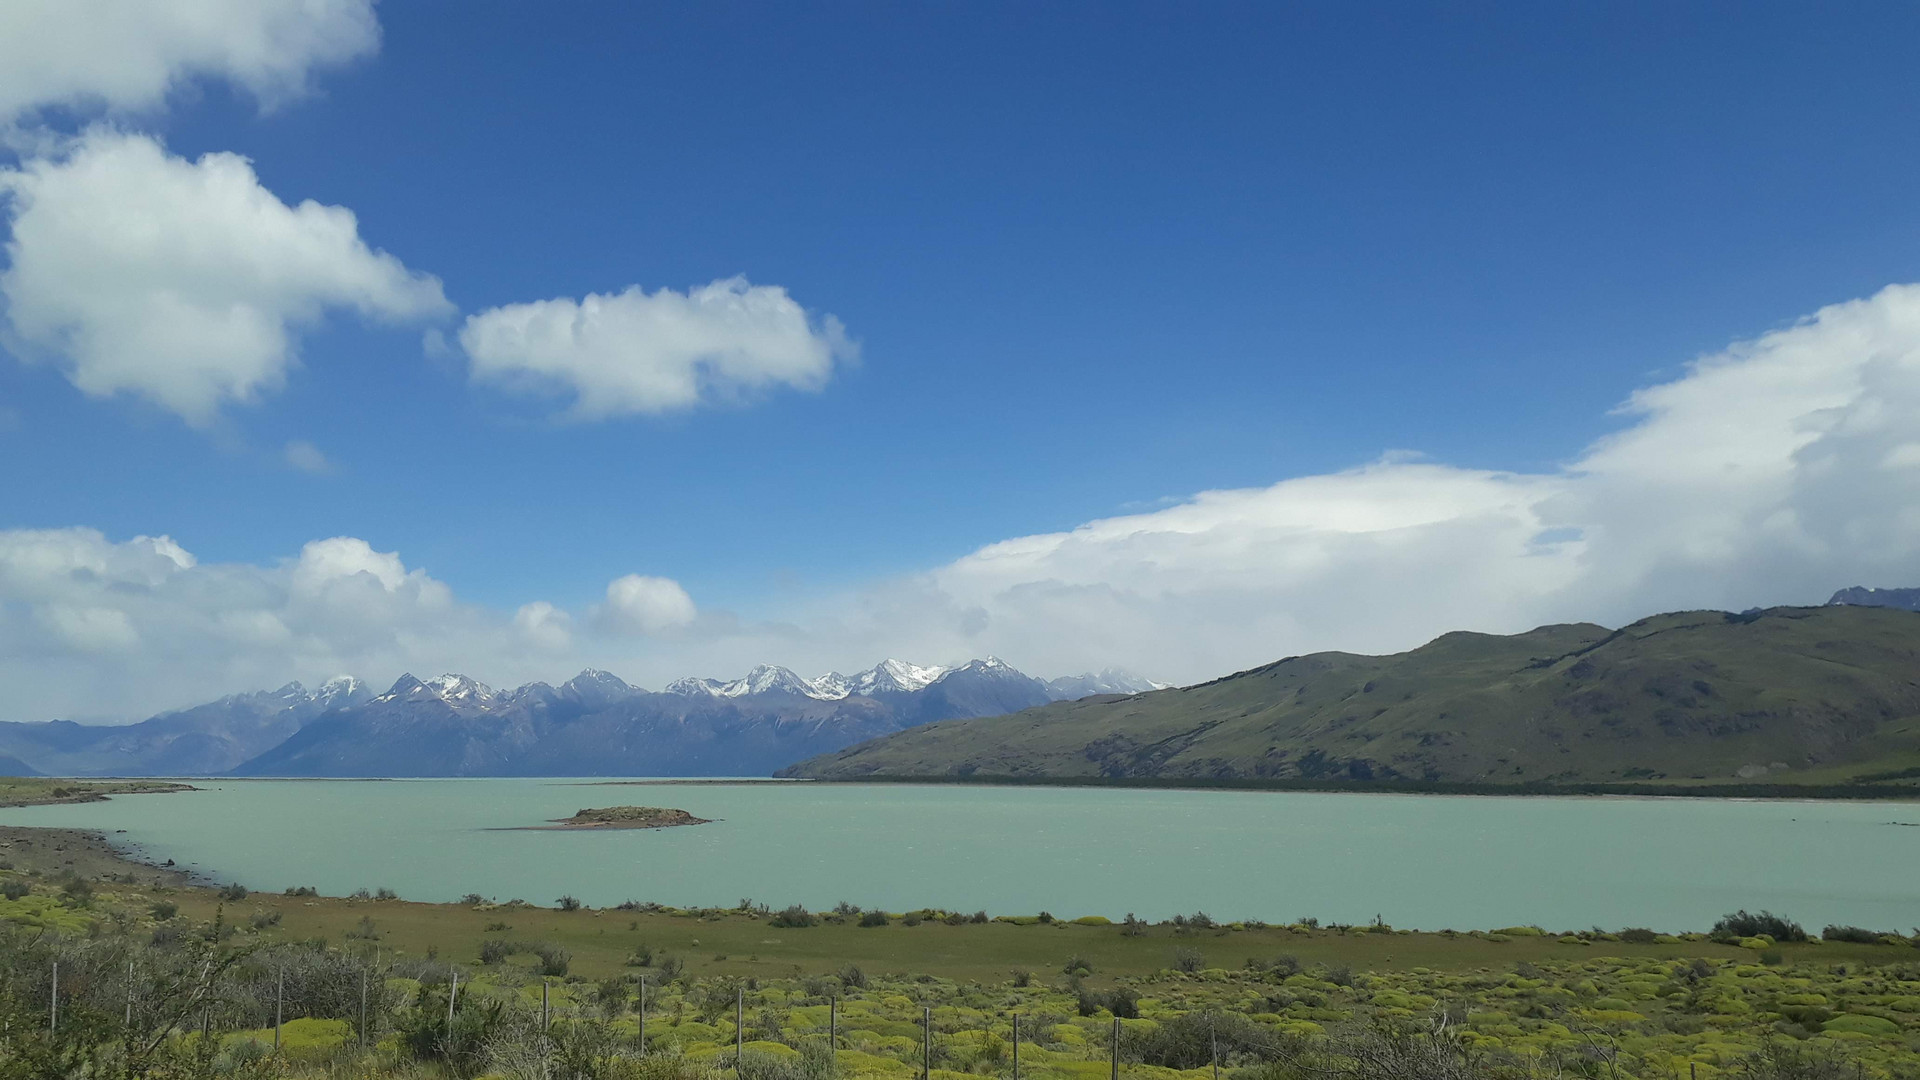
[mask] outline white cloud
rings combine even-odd
[[[1920,470],[1912,467],[1920,421],[1920,286],[1897,286],[1698,361],[1681,377],[1630,396],[1624,428],[1556,471],[1534,474],[1470,470],[1396,454],[1359,468],[1251,489],[1205,492],[1164,508],[992,544],[949,564],[753,623],[698,609],[676,581],[633,574],[613,582],[584,619],[537,600],[508,615],[459,603],[445,584],[356,538],[318,540],[278,565],[204,564],[165,537],[112,542],[87,529],[0,533],[0,710],[24,720],[76,710],[137,712],[348,669],[378,682],[405,668],[467,671],[499,686],[530,678],[560,679],[589,664],[655,687],[681,674],[736,676],[758,661],[809,671],[864,666],[888,654],[944,663],[993,652],[1038,675],[1123,666],[1153,678],[1194,681],[1306,651],[1405,649],[1454,628],[1508,633],[1551,621],[1589,620],[1615,625],[1661,610],[1820,602],[1842,585],[1920,585]]]
[[[19,352],[54,356],[74,385],[89,395],[131,394],[148,399],[200,426],[211,422],[225,402],[247,402],[280,386],[297,361],[293,328],[317,323],[328,310],[349,309],[371,318],[399,321],[435,317],[452,311],[436,278],[411,272],[391,255],[366,247],[351,210],[308,201],[289,207],[259,183],[248,160],[230,153],[207,154],[194,163],[168,153],[150,137],[95,127],[58,157],[29,160],[16,170],[0,170],[0,194],[9,201],[12,235],[0,287]]]
[[[685,626],[693,622],[697,613],[691,597],[677,582],[666,578],[629,574],[613,581],[606,588],[606,603],[600,610],[601,622],[614,632],[649,635]]]
[[[537,601],[520,606],[513,618],[514,629],[530,644],[544,651],[557,653],[566,651],[573,643],[570,614],[545,601]]]
[[[312,68],[346,61],[376,52],[380,35],[371,0],[10,0],[0,7],[0,123],[50,105],[144,111],[161,105],[169,91],[196,75],[223,78],[238,83],[268,105],[303,91]]]
[[[1267,488],[1203,493],[1169,509],[1088,523],[1072,531],[1006,540],[870,598],[855,623],[873,635],[918,633],[932,656],[987,651],[1054,672],[1118,663],[1161,678],[1199,679],[1295,653],[1323,649],[1398,650],[1456,628],[1509,632],[1561,619],[1619,623],[1662,610],[1819,601],[1849,584],[1920,584],[1920,470],[1905,468],[1920,421],[1920,286],[1895,286],[1698,361],[1679,379],[1636,392],[1622,409],[1632,422],[1557,472],[1533,475],[1476,471],[1394,457],[1348,472],[1286,480]]]
[[[287,443],[284,450],[284,458],[289,466],[300,471],[315,474],[324,474],[333,471],[333,466],[322,451],[311,442],[303,440],[292,440]]]
[[[494,307],[468,317],[458,337],[477,378],[529,393],[572,395],[572,415],[581,419],[677,411],[718,400],[734,399],[782,386],[811,391],[823,387],[837,362],[854,359],[857,349],[831,314],[813,318],[779,286],[754,286],[737,276],[679,293],[665,288],[650,295],[636,285],[619,294],[590,294],[580,301],[564,298]]]

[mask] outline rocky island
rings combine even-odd
[[[548,828],[571,829],[643,829],[662,828],[709,823],[709,819],[698,818],[681,809],[644,806],[616,806],[618,807],[581,809],[569,818],[557,819]]]

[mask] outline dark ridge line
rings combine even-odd
[[[1797,785],[1775,784],[1673,785],[1593,782],[1568,784],[1523,783],[1511,784],[1407,780],[1379,782],[1236,778],[1115,777],[1039,777],[974,773],[966,776],[925,776],[878,774],[854,777],[793,777],[816,783],[845,784],[867,783],[1055,787],[1075,787],[1326,792],[1330,793],[1501,796],[1623,796],[1640,797],[1920,801],[1920,787],[1864,784]]]

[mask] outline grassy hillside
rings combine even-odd
[[[1776,608],[1757,613],[1687,612],[1654,616],[1614,632],[1591,624],[1548,626],[1514,636],[1453,632],[1407,653],[1376,657],[1331,652],[1295,657],[1201,685],[1123,697],[1060,703],[1000,717],[945,722],[913,729],[800,763],[781,775],[842,779],[873,776],[1223,779],[1334,782],[1397,781],[1535,786],[1589,783],[1720,784],[1912,784],[1920,774],[1920,614],[1891,608]]]

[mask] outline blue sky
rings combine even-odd
[[[156,536],[270,591],[311,541],[352,536],[450,591],[463,621],[499,626],[528,602],[551,603],[571,628],[545,652],[442,633],[418,652],[344,645],[265,600],[298,647],[243,648],[186,676],[150,647],[179,616],[129,611],[108,649],[80,634],[51,670],[153,687],[124,693],[20,692],[0,712],[133,711],[246,681],[435,662],[493,669],[492,678],[557,677],[589,660],[651,680],[753,661],[858,667],[895,651],[932,662],[995,651],[1047,675],[1114,662],[1165,678],[1198,678],[1308,647],[1402,647],[1454,624],[1509,631],[1546,617],[1613,620],[1688,603],[1810,602],[1868,572],[1920,584],[1907,546],[1825,547],[1783,572],[1778,552],[1691,552],[1698,528],[1625,568],[1570,550],[1568,577],[1536,581],[1532,564],[1477,583],[1487,606],[1448,596],[1329,614],[1351,590],[1311,569],[1359,558],[1314,541],[1310,559],[1266,536],[1207,551],[1028,569],[966,595],[943,576],[986,545],[1189,504],[1194,494],[1340,476],[1383,459],[1441,470],[1421,490],[1484,471],[1557,484],[1588,475],[1596,439],[1660,421],[1614,410],[1641,388],[1685,384],[1696,360],[1916,275],[1914,39],[1920,12],[1896,6],[1539,5],[715,5],[594,7],[337,2],[322,6],[378,38],[342,46],[323,18],[275,57],[285,86],[154,32],[166,95],[15,79],[11,170],[74,160],[92,131],[157,140],[186,167],[210,152],[243,155],[273,198],[351,209],[359,241],[438,281],[448,302],[370,318],[323,298],[317,323],[293,317],[285,380],[191,417],[134,392],[86,393],[60,344],[14,327],[0,365],[0,530],[97,530],[107,550]],[[661,412],[570,415],[568,393],[484,377],[458,339],[463,319],[496,308],[628,289],[688,291],[738,274],[842,325],[853,342],[811,385],[751,388]],[[13,662],[42,669],[49,632],[104,604],[17,587],[0,605],[17,622]],[[699,614],[619,631],[608,583],[630,573],[677,582]],[[1580,537],[1630,524],[1556,509],[1531,514],[1522,533]],[[1767,497],[1728,510],[1768,522],[1782,507],[1777,475]],[[1055,589],[1046,619],[996,601]],[[1445,557],[1399,553],[1391,562],[1425,581]],[[231,616],[226,600],[194,600],[195,625]],[[1075,631],[1117,625],[1104,603],[1130,603],[1123,637]],[[318,449],[324,470],[289,465],[290,441]],[[24,13],[12,48],[50,49]],[[1868,476],[1859,505],[1883,508],[1890,491]],[[396,642],[424,637],[361,611]],[[118,280],[108,264],[70,280]]]

